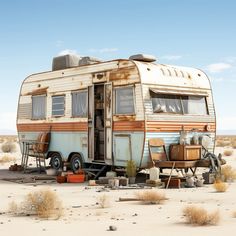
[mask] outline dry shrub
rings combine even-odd
[[[230,146],[231,145],[231,141],[227,140],[217,140],[216,145],[218,147],[223,147]]]
[[[137,199],[145,203],[152,204],[161,204],[164,200],[168,200],[167,199],[164,192],[160,192],[155,190],[145,190],[141,192],[137,192],[136,195]]]
[[[213,213],[208,213],[208,211],[203,208],[195,206],[188,206],[183,209],[184,218],[185,216],[187,223],[194,225],[200,225],[198,226],[209,225],[216,225],[218,224],[220,220],[220,216],[219,211],[211,212]]]
[[[5,141],[5,139],[4,138],[0,138],[0,143],[4,143]]]
[[[232,213],[232,217],[235,218],[236,218],[236,211],[233,211]]]
[[[47,189],[43,190],[36,191],[32,193],[27,194],[24,200],[21,204],[18,204],[14,202],[11,202],[9,206],[9,212],[15,215],[35,215],[41,218],[45,218],[47,219],[51,218],[58,219],[62,216],[63,209],[62,208],[62,204],[58,197],[56,193],[51,190]]]
[[[232,181],[236,180],[236,169],[233,169],[232,166],[228,165],[226,165],[222,167],[221,170],[221,179],[226,182],[228,181]]]
[[[232,148],[236,149],[236,141],[234,139],[232,142],[232,146],[231,144]]]
[[[16,158],[13,156],[5,155],[1,157],[0,158],[0,164],[3,164],[11,162],[16,162]]]
[[[215,182],[213,186],[217,192],[226,192],[226,191],[228,188],[228,184],[225,184],[227,183],[220,181],[222,180],[219,180],[215,181]]]
[[[16,146],[14,142],[7,142],[3,143],[1,147],[3,153],[4,151],[4,153],[15,152],[16,150]]]
[[[102,208],[106,208],[110,207],[111,203],[110,201],[110,197],[108,195],[104,194],[100,196],[99,196],[97,200],[98,205]]]
[[[16,202],[14,201],[13,201],[9,203],[9,213],[16,215],[18,212],[18,206]]]
[[[225,156],[231,156],[233,154],[233,150],[231,149],[226,149],[226,151],[225,149],[223,153],[224,155]]]

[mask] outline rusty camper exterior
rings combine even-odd
[[[149,138],[163,138],[167,151],[170,144],[179,142],[181,130],[188,131],[188,138],[194,135],[201,135],[206,134],[212,139],[208,150],[213,152],[215,141],[215,133],[216,127],[214,106],[210,82],[206,74],[197,69],[159,64],[155,62],[155,57],[140,54],[126,59],[121,59],[103,62],[89,58],[79,58],[69,55],[54,58],[52,71],[34,74],[26,78],[22,84],[19,99],[17,119],[17,125],[19,140],[35,140],[40,132],[51,130],[51,139],[49,149],[47,153],[47,158],[51,158],[51,165],[57,169],[63,166],[63,162],[70,163],[72,169],[78,169],[83,163],[100,163],[113,166],[125,166],[127,160],[133,159],[139,168],[146,168],[150,162],[148,143]]]

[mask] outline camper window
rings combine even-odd
[[[135,113],[134,106],[134,100],[133,91],[133,87],[123,87],[121,88],[116,88],[115,91],[115,113],[118,114],[124,115],[125,114],[133,114]]]
[[[52,116],[62,116],[64,115],[65,107],[65,96],[63,95],[59,95],[61,96],[53,96],[52,99]]]
[[[180,96],[176,95],[157,94],[153,92],[151,92],[151,96],[153,108],[153,112],[156,113],[170,113],[183,114],[180,98]]]
[[[73,92],[72,95],[72,116],[75,117],[86,117],[87,115],[87,92],[85,91],[79,91],[77,92]]]
[[[206,101],[206,97],[202,96],[197,96],[187,95],[183,96],[181,95],[165,94],[155,93],[151,91],[150,91],[153,109],[154,114],[155,113],[168,113],[181,114],[202,115],[206,115],[208,114]]]
[[[181,99],[182,99],[183,109],[185,114],[192,114],[203,115],[207,115],[208,113],[206,103],[206,98],[201,96],[182,96]]]
[[[37,96],[32,96],[32,119],[45,119],[46,117],[46,95],[41,95]]]

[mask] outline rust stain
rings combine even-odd
[[[113,115],[113,120],[116,121],[135,121],[136,117],[135,115],[115,115],[114,117]]]
[[[45,88],[40,88],[36,89],[31,92],[29,92],[25,94],[21,95],[23,96],[36,95],[40,95],[47,94],[47,91],[48,87],[43,87]]]
[[[145,129],[144,121],[114,121],[113,124],[113,130],[116,131],[144,131]]]
[[[136,74],[137,72],[135,66],[130,66],[132,67],[123,68],[115,70],[113,70],[110,74],[109,80],[111,81],[118,80],[128,80],[132,74]]]

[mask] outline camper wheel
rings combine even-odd
[[[50,163],[52,168],[57,170],[61,168],[62,168],[63,163],[62,162],[62,158],[60,154],[58,153],[53,153],[51,156],[51,158]]]
[[[82,159],[80,155],[76,153],[77,154],[73,154],[70,161],[70,167],[73,172],[75,172],[80,169],[83,168],[83,163]]]

